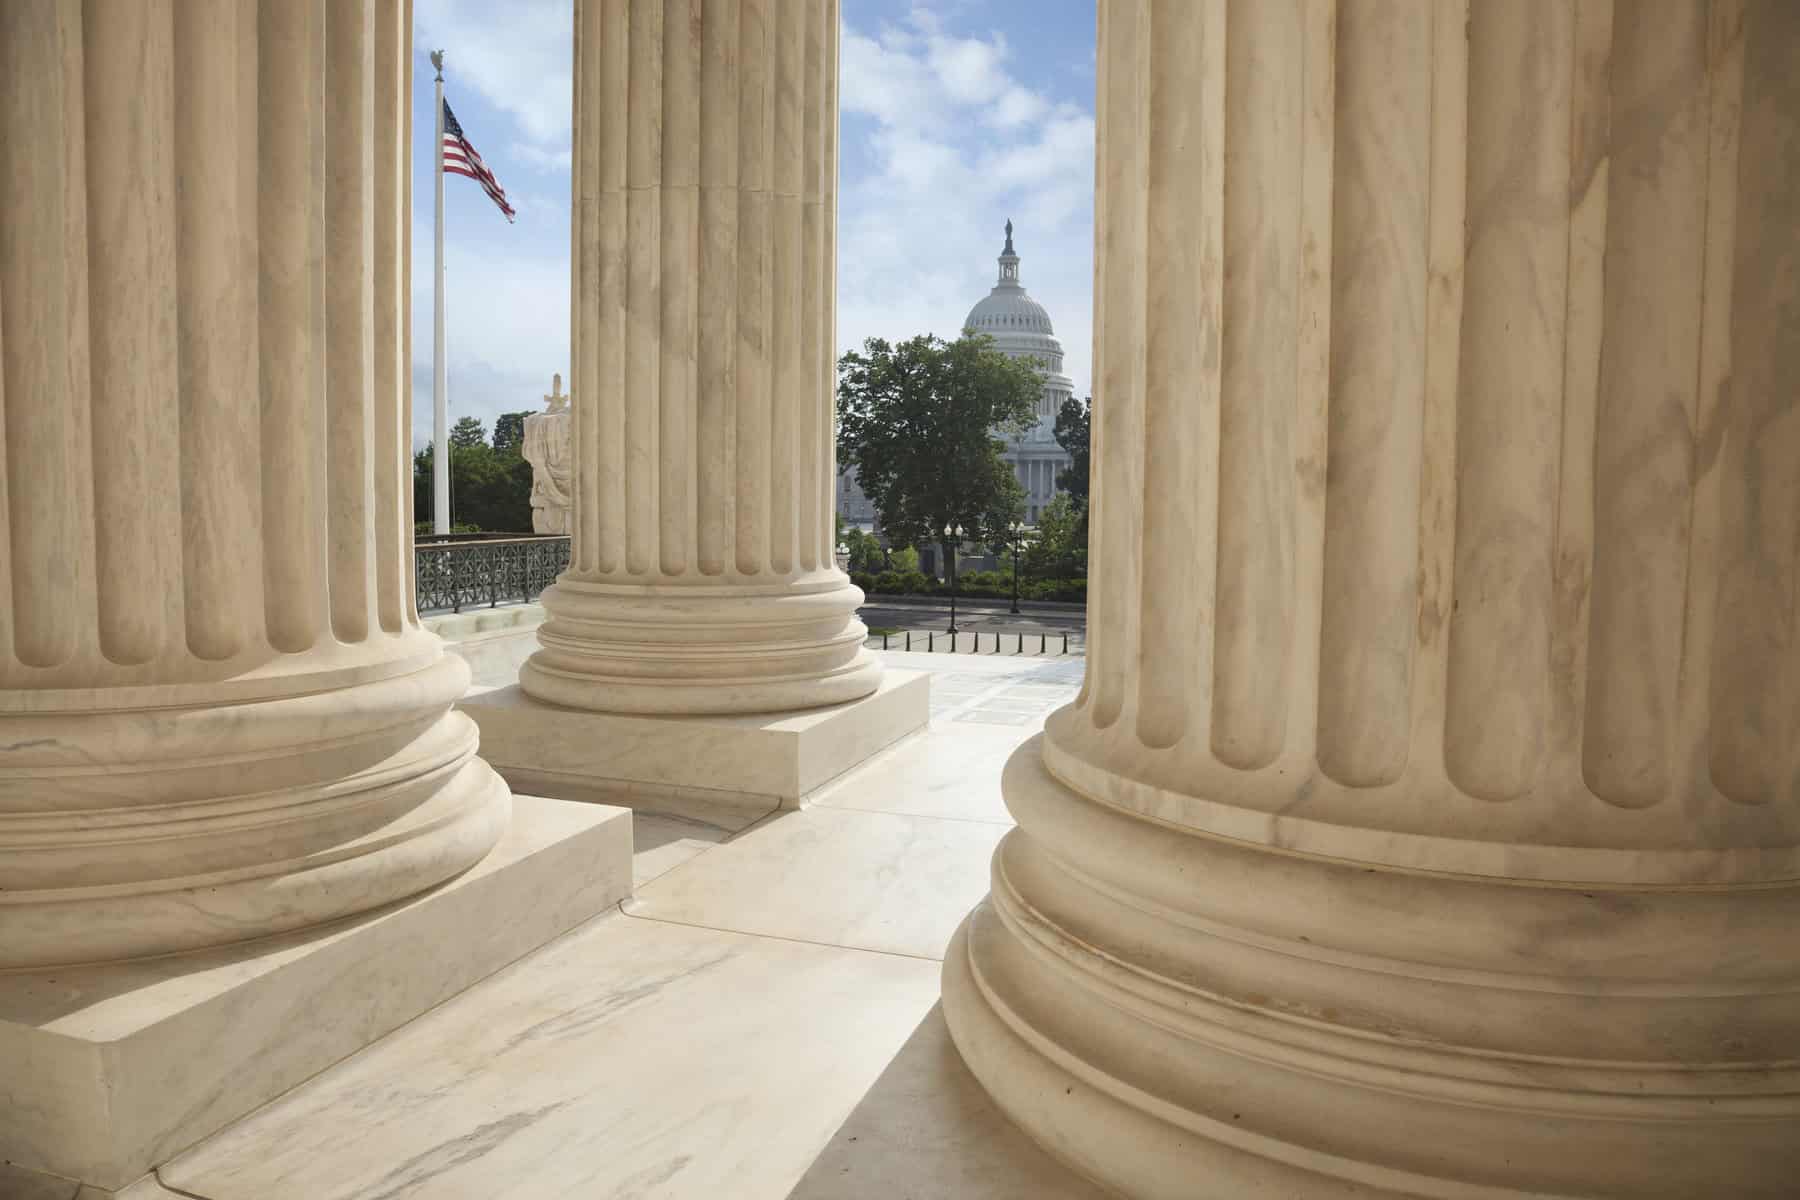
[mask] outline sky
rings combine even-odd
[[[868,336],[898,340],[926,332],[954,338],[966,313],[992,287],[1006,219],[1013,219],[1023,283],[1051,314],[1078,395],[1088,395],[1091,337],[1094,56],[1094,3],[1085,0],[842,0],[838,320],[840,350],[858,347]],[[446,49],[446,96],[466,135],[497,175],[518,215],[510,226],[472,179],[445,177],[446,349],[450,419],[475,415],[490,432],[498,413],[540,408],[555,371],[568,389],[571,0],[415,0],[413,277],[414,444],[429,442],[432,416],[433,76],[428,51]]]

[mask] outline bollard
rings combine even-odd
[[[1047,653],[1047,632],[1040,634],[1040,654],[1044,654]]]
[[[928,631],[928,652],[935,652],[935,631]]]
[[[888,634],[884,632],[882,635],[882,647],[884,651],[888,649]]]
[[[1069,636],[1066,632],[1063,636],[1062,654],[1067,655],[1069,651]]]

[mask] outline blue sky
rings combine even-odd
[[[1093,0],[842,0],[838,333],[841,349],[873,336],[900,338],[927,331],[953,337],[967,311],[993,283],[1005,219],[1014,219],[1024,285],[1051,311],[1078,394],[1087,395],[1091,336],[1094,31]],[[428,441],[431,429],[433,73],[425,54],[440,46],[447,51],[446,94],[467,135],[505,186],[519,217],[510,227],[473,180],[446,176],[447,355],[451,419],[474,414],[490,429],[497,413],[539,407],[553,371],[568,377],[570,58],[571,0],[416,0],[413,236],[414,442]]]

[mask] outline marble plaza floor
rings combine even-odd
[[[987,890],[991,850],[1010,825],[998,784],[1007,756],[1078,689],[1083,660],[887,653],[890,665],[932,672],[932,725],[831,784],[802,811],[703,809],[635,813],[637,896],[497,974],[178,1157],[142,1185],[142,1200],[391,1200],[673,1198],[752,1200],[933,1197],[1086,1200],[1100,1195],[1046,1159],[994,1110],[954,1053],[937,1008],[941,955],[956,925]]]

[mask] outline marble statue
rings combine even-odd
[[[570,533],[571,427],[570,397],[561,392],[561,374],[554,374],[552,392],[544,397],[547,407],[545,412],[527,417],[524,423],[523,455],[533,468],[533,485],[530,499],[534,532],[540,534],[566,534]]]

